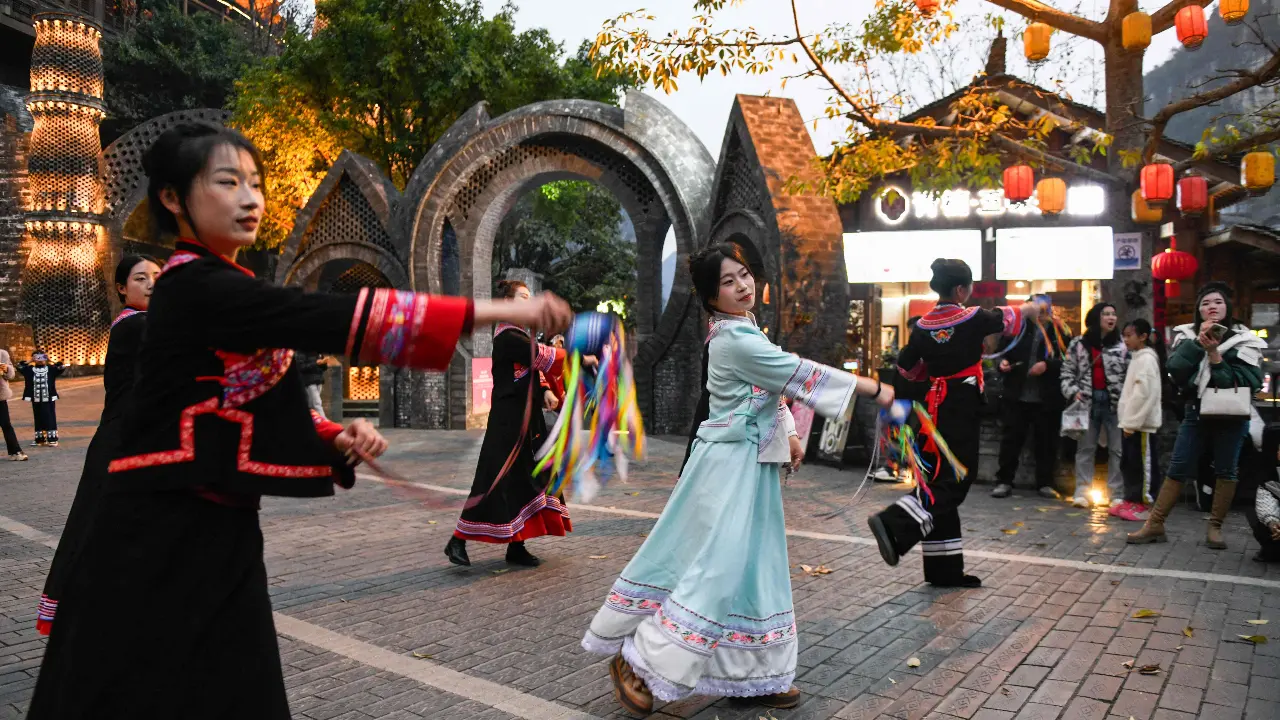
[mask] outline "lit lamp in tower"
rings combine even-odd
[[[104,118],[102,61],[99,45],[102,32],[94,22],[66,11],[35,14],[36,39],[31,58],[31,90],[26,103],[34,121],[28,157],[30,200],[25,217],[27,261],[22,273],[19,312],[21,320],[33,328],[35,344],[68,365],[94,365],[103,363],[109,327],[109,309],[102,265],[105,236],[102,224],[103,189],[98,170],[100,147],[98,124]]]

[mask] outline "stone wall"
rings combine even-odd
[[[27,154],[33,122],[24,105],[25,90],[9,86],[0,86],[0,323],[13,323],[16,316],[20,275],[23,264],[24,211],[28,203]]]

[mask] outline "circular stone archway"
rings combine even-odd
[[[589,101],[569,100],[535,103],[491,120],[479,106],[451,128],[424,161],[408,184],[402,228],[409,240],[409,272],[414,289],[440,293],[446,285],[441,261],[445,228],[451,226],[457,237],[460,294],[480,299],[489,299],[493,282],[491,265],[494,236],[502,219],[523,193],[552,180],[569,178],[593,181],[610,190],[630,216],[637,241],[636,356],[636,381],[643,411],[652,433],[684,432],[698,394],[698,372],[688,372],[689,359],[698,352],[698,309],[692,301],[688,272],[677,272],[665,309],[661,297],[661,253],[668,229],[674,229],[680,268],[691,252],[705,244],[707,211],[715,176],[715,162],[693,132],[660,103],[639,92],[627,94],[625,109]],[[415,383],[414,392],[427,405],[449,406],[449,427],[474,426],[484,419],[471,411],[471,358],[490,356],[491,337],[480,333],[462,340],[461,359],[442,381]]]

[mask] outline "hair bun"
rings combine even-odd
[[[948,267],[948,261],[944,258],[937,258],[930,264],[930,270],[935,273]]]

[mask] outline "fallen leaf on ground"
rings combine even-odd
[[[1014,512],[1015,511],[1021,511],[1022,509],[1022,507],[1018,507],[1016,506],[1012,508]]]
[[[608,555],[592,555],[588,557],[590,558],[588,559],[607,559]]]
[[[1183,649],[1184,647],[1183,645],[1180,645],[1175,647],[1176,648],[1174,649],[1179,651]]]
[[[1145,665],[1140,668],[1139,673],[1145,675],[1154,675],[1161,672],[1161,666],[1158,664],[1148,664],[1150,665]]]
[[[1244,635],[1242,634],[1237,636],[1245,641],[1257,644],[1263,644],[1267,643],[1267,639],[1265,636],[1257,635]]]
[[[1002,529],[1002,532],[1007,535],[1016,535],[1018,532],[1018,530],[1013,528]]]
[[[414,651],[412,654],[414,658],[423,659],[431,659],[433,656],[430,654],[425,654]]]
[[[1020,521],[1013,523],[1013,527],[1015,527],[1019,528],[1024,527],[1024,523]]]
[[[496,575],[498,574],[502,574],[508,572],[508,569],[499,569],[497,570],[490,571],[493,572],[491,573]]]
[[[1129,660],[1122,663],[1122,667],[1130,670],[1134,667],[1134,660]]]
[[[429,520],[428,523],[429,524],[433,525],[438,524],[437,521],[431,520]]]
[[[1038,542],[1034,543],[1034,547],[1044,548],[1048,546],[1048,544],[1044,542]]]
[[[890,677],[886,677],[887,681],[888,679],[891,684],[897,685],[897,681]]]
[[[1084,513],[1076,512],[1066,513],[1066,517],[1078,517],[1082,515]]]
[[[911,657],[907,662],[907,666],[911,668],[916,668],[920,667],[921,663],[920,658]]]
[[[1269,621],[1266,619],[1251,619],[1246,622],[1253,625],[1266,625]]]
[[[1193,637],[1193,630],[1190,626],[1184,627],[1183,634],[1189,638]]]
[[[820,565],[816,567],[812,567],[807,565],[801,565],[802,571],[811,576],[815,576],[831,574],[834,570],[824,565]]]
[[[1116,580],[1112,580],[1111,583],[1114,587],[1115,586],[1119,585],[1121,581]]]
[[[632,492],[628,494],[631,496],[637,496],[640,494],[637,490],[637,492]]]
[[[1011,692],[1008,687],[1001,687],[1001,694],[1005,696],[1011,696]]]
[[[1043,506],[1035,508],[1039,512],[1045,513],[1048,512],[1053,508]]]
[[[1136,619],[1145,618],[1160,617],[1160,612],[1148,609],[1140,609],[1131,616]]]

